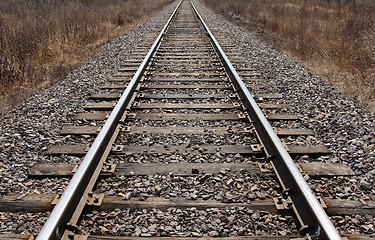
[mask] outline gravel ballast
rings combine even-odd
[[[289,113],[297,113],[301,120],[294,125],[312,129],[317,134],[311,138],[291,141],[303,144],[307,142],[326,145],[331,151],[331,155],[320,157],[301,156],[296,161],[313,161],[331,163],[347,163],[357,175],[345,177],[335,177],[327,179],[315,179],[305,176],[312,189],[318,196],[358,200],[374,200],[375,132],[375,115],[359,106],[356,102],[344,96],[328,84],[279,52],[268,47],[255,37],[221,17],[197,2],[198,9],[213,33],[226,38],[226,42],[233,43],[248,60],[249,66],[255,66],[272,88],[272,92],[283,94],[284,99],[276,101],[290,104]],[[177,3],[176,2],[134,29],[128,34],[108,44],[93,58],[81,64],[79,68],[71,72],[67,78],[48,89],[32,97],[3,117],[0,122],[0,198],[9,194],[34,193],[38,194],[61,193],[70,179],[65,178],[36,180],[28,179],[27,174],[29,168],[38,163],[80,163],[80,157],[53,157],[43,154],[49,146],[68,144],[80,144],[91,143],[94,138],[89,136],[85,138],[71,136],[61,137],[59,133],[63,126],[78,124],[73,115],[83,111],[83,106],[87,103],[89,94],[98,92],[100,84],[105,83],[121,62],[131,56],[131,51],[142,44],[151,31],[154,35],[160,31],[160,22],[164,21]],[[190,209],[184,211],[173,209],[163,212],[154,209],[150,211],[139,210],[131,215],[125,210],[106,213],[93,213],[84,217],[84,223],[90,223],[90,218],[96,218],[107,224],[112,218],[115,224],[129,226],[130,231],[118,233],[118,235],[147,236],[180,236],[227,236],[250,235],[257,231],[260,235],[264,233],[273,234],[285,234],[296,233],[295,223],[286,226],[291,220],[285,221],[278,216],[267,213],[247,210],[221,210],[213,209],[205,211]],[[37,234],[49,213],[0,213],[0,232],[25,233]],[[374,216],[365,216],[342,216],[333,217],[333,221],[342,233],[361,233],[374,234]],[[207,227],[206,230],[190,228],[193,224],[207,225],[220,218],[214,216],[222,216],[236,228],[220,228],[222,222],[217,222],[214,227]],[[159,216],[162,222],[155,223],[132,219],[123,222],[118,216],[128,216],[135,217],[145,215]],[[122,231],[115,229],[104,229],[99,226],[93,230],[83,229],[83,233],[108,234],[112,231]],[[259,219],[256,226],[248,226],[249,234],[242,224],[255,219]],[[241,219],[231,222],[232,216],[242,212]],[[249,185],[258,184],[252,177],[248,176]],[[161,226],[169,228],[160,232],[154,230]],[[161,183],[151,178],[152,187]],[[135,220],[143,223],[138,227],[133,226]],[[276,221],[282,222],[279,226],[269,225]],[[125,192],[130,191],[129,186],[122,186]],[[173,194],[184,196],[181,191]],[[149,179],[141,179],[142,185]],[[209,193],[209,198],[214,198],[214,194]],[[186,220],[183,216],[189,216],[191,220]],[[167,219],[173,213],[174,219]],[[281,126],[288,122],[277,124]],[[147,192],[137,191],[138,194]],[[172,185],[169,180],[166,184]],[[212,216],[206,219],[207,214]],[[267,221],[267,216],[272,222]]]
[[[63,157],[54,157],[44,154],[48,147],[57,145],[72,144],[90,144],[95,137],[60,136],[60,131],[63,126],[77,125],[77,121],[73,120],[76,113],[82,112],[90,94],[98,92],[100,85],[106,83],[109,78],[125,59],[131,59],[133,50],[140,46],[144,46],[149,42],[146,37],[156,37],[169,16],[176,6],[177,1],[170,5],[135,28],[125,35],[104,46],[96,55],[84,62],[75,70],[70,73],[66,79],[30,98],[2,117],[0,125],[0,198],[9,194],[21,194],[30,193],[39,194],[62,193],[69,181],[65,178],[36,180],[27,178],[28,169],[38,163],[80,163],[80,158],[67,156]],[[37,234],[44,222],[48,214],[30,213],[1,213],[0,232]],[[33,219],[30,221],[22,221],[26,218]]]
[[[243,29],[227,21],[221,16],[214,13],[203,5],[201,1],[197,1],[196,6],[214,35],[220,35],[225,41],[233,44],[248,61],[248,65],[256,68],[271,87],[270,91],[276,93],[282,93],[283,99],[278,103],[286,103],[291,105],[287,112],[297,114],[301,120],[298,126],[313,129],[316,135],[308,138],[310,142],[327,146],[332,154],[320,157],[314,157],[302,156],[295,161],[308,162],[315,161],[329,163],[346,163],[355,172],[355,176],[343,177],[335,177],[327,179],[312,179],[308,176],[304,177],[318,196],[356,200],[374,200],[375,186],[374,170],[375,162],[375,114],[361,107],[358,103],[339,92],[330,84],[325,82],[305,68],[278,51],[272,49]],[[347,216],[343,217],[334,217],[333,221],[341,233],[362,233],[373,234],[375,221],[373,216],[362,217],[358,216]]]

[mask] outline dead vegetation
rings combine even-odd
[[[63,78],[72,67],[103,45],[125,33],[136,23],[167,5],[172,0],[49,0],[31,0],[19,1],[5,0],[0,2],[0,115],[33,93]]]
[[[233,0],[229,1],[217,0],[203,0],[208,6],[251,31],[274,47],[278,48],[298,61],[302,61],[304,65],[309,67],[313,72],[327,80],[347,95],[357,100],[364,106],[375,112],[375,1],[367,0]]]

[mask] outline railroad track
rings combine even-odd
[[[3,208],[19,210],[53,211],[36,239],[144,239],[141,237],[168,239],[203,237],[226,237],[230,239],[287,239],[304,237],[308,239],[342,239],[326,214],[335,215],[344,215],[351,211],[365,211],[366,207],[355,205],[358,209],[353,210],[353,203],[324,199],[316,199],[301,173],[316,176],[351,175],[350,169],[345,166],[319,163],[294,163],[292,157],[300,155],[316,155],[330,153],[324,146],[302,146],[282,143],[279,138],[313,136],[313,130],[294,128],[292,123],[299,120],[296,115],[286,113],[288,105],[276,103],[283,95],[273,92],[254,66],[248,66],[246,60],[236,55],[235,46],[218,43],[191,2],[185,0],[180,3],[169,19],[150,49],[146,47],[137,49],[132,56],[139,58],[125,61],[97,94],[92,94],[84,112],[76,115],[77,125],[63,127],[60,135],[81,137],[96,136],[91,147],[78,145],[51,146],[46,153],[53,155],[72,155],[85,156],[80,165],[70,164],[37,164],[29,172],[29,177],[41,178],[50,177],[73,177],[62,195],[29,195],[4,197],[1,201]],[[292,122],[288,128],[272,128],[277,122]],[[28,237],[13,235],[8,238],[24,239]],[[346,236],[354,239],[362,236]]]

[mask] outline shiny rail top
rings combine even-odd
[[[125,108],[142,76],[148,63],[158,47],[165,32],[172,21],[182,1],[181,1],[172,14],[146,56],[116,105],[99,134],[80,165],[60,199],[54,208],[45,224],[37,237],[38,240],[57,239],[62,235],[65,230],[66,224],[69,220],[75,209],[75,206],[81,197],[93,172],[104,151],[107,147],[109,140],[125,110]]]
[[[317,199],[304,179],[294,162],[260,109],[254,99],[220,46],[192,2],[191,3],[197,15],[208,35],[218,55],[225,67],[230,78],[241,95],[243,103],[248,110],[250,118],[256,123],[255,127],[267,152],[275,159],[274,163],[278,172],[282,179],[283,183],[289,187],[292,199],[298,212],[308,226],[309,230],[307,231],[313,239],[342,239]]]

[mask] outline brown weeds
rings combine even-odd
[[[233,0],[229,1],[217,0],[203,0],[207,5],[255,33],[262,39],[302,62],[309,67],[317,74],[326,79],[349,96],[357,100],[371,110],[375,111],[375,1],[365,0]]]
[[[57,1],[39,0],[17,1],[5,0],[0,2],[0,115],[36,91],[50,85],[63,78],[72,67],[101,46],[129,31],[132,25],[167,5],[171,0],[89,0],[61,0]]]

